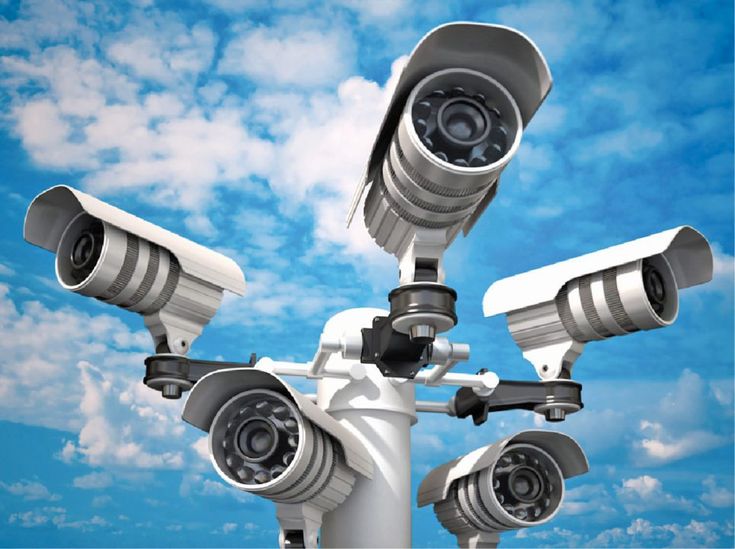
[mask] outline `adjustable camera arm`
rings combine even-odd
[[[248,367],[254,367],[257,360],[256,353],[251,353],[249,362],[244,363],[217,361],[195,360],[182,355],[163,353],[150,356],[145,359],[146,373],[143,381],[149,387],[160,392],[165,399],[177,399],[181,397],[182,392],[190,390],[196,382],[209,373],[219,370]]]
[[[581,397],[582,385],[574,381],[558,379],[550,381],[528,381],[500,380],[494,391],[488,396],[480,396],[472,388],[463,387],[458,390],[454,398],[454,409],[457,417],[462,418],[472,416],[475,425],[480,425],[487,421],[488,413],[517,409],[531,410],[544,415],[548,422],[560,422],[566,418],[566,414],[576,412],[583,408]],[[477,374],[482,374],[488,370],[482,369]]]

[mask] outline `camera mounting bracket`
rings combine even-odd
[[[582,384],[569,380],[558,379],[542,382],[530,381],[500,380],[494,391],[488,396],[480,396],[472,388],[464,387],[459,389],[454,398],[454,406],[457,417],[464,418],[471,415],[475,425],[480,425],[486,422],[489,413],[517,409],[530,410],[544,415],[547,421],[552,422],[563,421],[567,414],[576,412],[584,407],[581,398]],[[484,369],[477,374],[485,373]]]
[[[248,367],[254,367],[257,361],[256,353],[251,353],[249,362],[245,363],[218,361],[194,360],[182,355],[167,353],[160,353],[146,357],[144,362],[146,366],[146,373],[143,381],[149,387],[160,392],[165,399],[177,399],[181,397],[182,392],[190,390],[196,382],[209,373],[219,370]]]

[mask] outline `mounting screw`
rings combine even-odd
[[[566,414],[565,410],[558,408],[551,408],[546,411],[545,416],[547,421],[552,422],[557,422],[564,421]]]
[[[179,399],[182,393],[181,389],[178,385],[174,384],[167,384],[162,387],[161,392],[163,397],[169,399]]]

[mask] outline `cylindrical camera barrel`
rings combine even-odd
[[[556,461],[541,448],[528,444],[513,444],[504,449],[493,466],[458,479],[451,487],[449,497],[435,505],[436,515],[444,527],[456,534],[468,531],[498,532],[540,525],[552,519],[559,510],[563,499],[564,487],[563,475]]]
[[[455,68],[435,72],[418,83],[411,92],[381,169],[372,185],[365,203],[365,221],[369,232],[379,245],[391,253],[396,253],[411,235],[413,227],[437,229],[457,226],[469,217],[495,183],[501,171],[516,152],[522,135],[522,119],[515,101],[503,86],[491,77],[472,70]]]
[[[292,401],[281,393],[265,389],[252,389],[235,396],[222,406],[212,422],[209,439],[212,460],[217,473],[230,484],[240,489],[280,503],[298,503],[307,501],[326,512],[332,510],[350,494],[355,479],[352,472],[346,465],[339,445],[323,430],[303,416]]]
[[[557,310],[566,331],[577,341],[584,342],[622,335],[641,330],[648,330],[667,326],[674,322],[678,313],[678,287],[671,267],[664,255],[657,255],[645,259],[641,259],[572,280],[562,288],[556,298]]]
[[[56,256],[56,274],[61,285],[66,289],[146,315],[157,312],[170,300],[179,281],[180,268],[176,258],[165,249],[137,236],[122,230],[106,222],[82,212],[67,226],[60,239]]]

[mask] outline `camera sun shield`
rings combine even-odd
[[[70,187],[58,185],[38,195],[29,206],[24,223],[24,238],[30,243],[55,253],[57,279],[63,288],[141,314],[153,338],[157,352],[172,352],[184,355],[219,308],[224,290],[243,295],[246,282],[241,269],[231,259]]]

